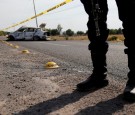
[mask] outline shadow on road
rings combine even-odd
[[[97,103],[95,106],[88,107],[82,110],[81,110],[77,113],[74,115],[113,115],[113,113],[118,112],[116,111],[122,110],[125,104],[132,104],[125,101],[123,101],[122,96],[122,94],[121,94],[116,97],[109,100]]]
[[[51,99],[38,104],[28,108],[29,109],[20,112],[14,115],[45,115],[60,109],[61,108],[62,108],[68,104],[73,103],[77,101],[84,96],[88,94],[89,93],[80,93],[75,90],[76,91],[71,92],[73,93],[68,93],[60,96],[56,98]]]
[[[38,104],[30,107],[27,109],[20,112],[14,115],[45,115],[60,109],[69,104],[76,102],[81,98],[90,93],[92,92],[85,93],[81,93],[76,91],[71,92],[73,93],[68,93],[60,96],[56,98],[51,99]],[[122,98],[122,94],[116,97],[109,100],[97,103],[95,106],[88,107],[84,109],[79,111],[76,115],[91,115],[89,114],[94,115],[111,115],[116,112],[122,109],[127,102],[123,101]]]

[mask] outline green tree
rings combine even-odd
[[[46,30],[45,26],[47,25],[45,23],[41,23],[39,27],[43,30],[45,31]]]
[[[59,35],[59,33],[57,29],[53,29],[49,31],[51,32],[50,33],[52,36]]]
[[[109,34],[117,34],[117,29],[110,29],[109,32]]]
[[[84,32],[82,31],[77,31],[77,33],[75,34],[80,35],[84,35]]]
[[[69,30],[66,30],[66,35],[71,36],[75,35],[74,34],[74,31],[70,30],[72,29],[67,29]]]
[[[122,34],[122,29],[120,27],[117,31],[117,34]]]
[[[120,28],[118,29],[111,29],[109,30],[109,34],[122,34],[122,29]]]
[[[5,32],[4,31],[0,31],[0,36],[4,36],[5,34]]]

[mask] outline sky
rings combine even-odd
[[[46,28],[55,29],[56,29],[58,24],[59,24],[63,27],[62,31],[69,29],[73,30],[75,32],[79,31],[83,31],[86,32],[87,30],[87,26],[88,16],[85,11],[83,5],[80,1],[81,0],[75,0],[71,2],[48,13],[41,16],[37,17],[38,23],[39,26],[42,23],[46,23]],[[33,0],[0,0],[0,30],[6,28],[31,17],[35,15],[34,12]],[[115,29],[122,28],[122,26],[121,22],[118,17],[118,13],[116,4],[115,0],[108,0],[108,7],[109,9],[107,17],[108,17],[107,20],[108,28],[111,29]],[[65,0],[35,0],[36,12],[38,14],[64,1]],[[22,26],[27,26],[36,27],[36,23],[35,19],[34,19],[27,22],[12,28],[7,30],[7,31],[11,31],[10,32],[15,30]]]

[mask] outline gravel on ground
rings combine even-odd
[[[34,51],[27,49],[31,52],[28,54],[22,53],[22,50],[27,50],[23,47],[19,46],[19,48],[15,48],[9,45],[5,42],[0,41],[0,115],[128,115],[135,115],[135,103],[129,103],[122,100],[122,93],[124,89],[125,85],[125,81],[121,82],[117,81],[110,75],[108,75],[109,85],[106,87],[98,90],[85,93],[81,93],[76,91],[76,84],[86,79],[89,75],[84,72],[78,71],[71,67],[67,62],[63,62],[60,60],[45,54]],[[45,64],[50,61],[55,61],[60,67],[56,69],[46,69]]]

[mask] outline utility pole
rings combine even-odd
[[[36,12],[35,4],[34,0],[33,0],[33,4],[34,8],[35,16],[37,15]],[[35,18],[36,20],[36,25],[38,28],[38,24],[37,17]]]

